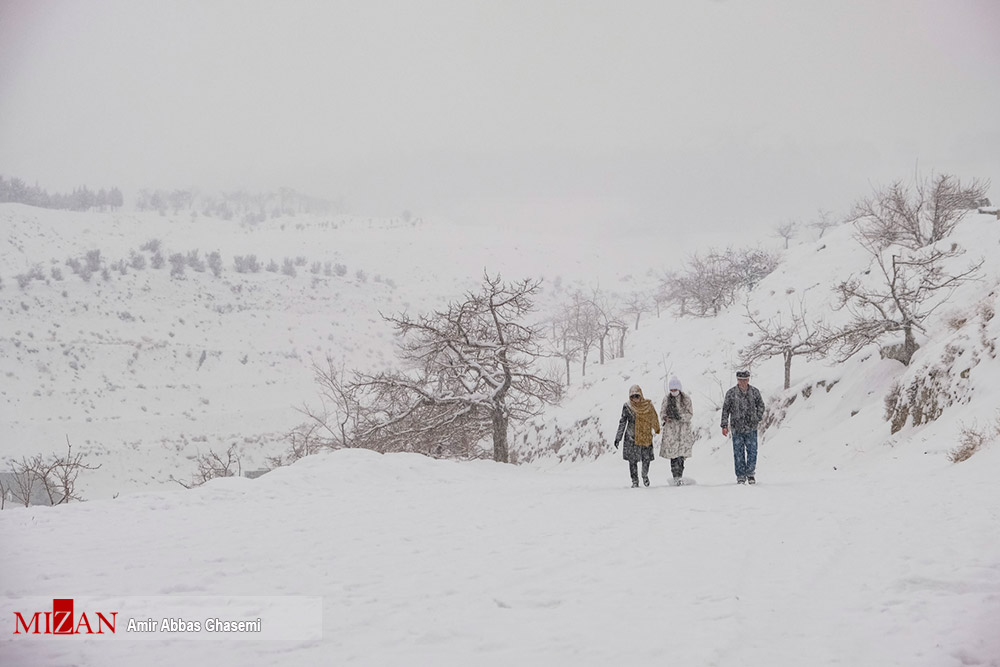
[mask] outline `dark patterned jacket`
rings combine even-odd
[[[765,407],[759,389],[749,384],[746,392],[741,391],[737,386],[730,388],[726,393],[722,409],[721,426],[737,433],[743,433],[755,431],[764,415]]]

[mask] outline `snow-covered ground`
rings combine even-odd
[[[3,513],[3,596],[303,595],[324,597],[322,641],[96,641],[63,637],[0,640],[5,665],[252,665],[609,665],[884,665],[931,666],[1000,664],[1000,563],[997,545],[996,447],[968,466],[953,466],[939,457],[898,460],[882,455],[861,471],[809,474],[764,450],[758,487],[736,486],[724,464],[691,460],[692,487],[667,487],[668,465],[654,461],[649,489],[628,489],[625,464],[613,457],[549,471],[484,462],[465,464],[350,449],[308,458],[255,480],[220,479],[188,493],[161,492],[63,507]]]
[[[752,378],[776,418],[762,436],[756,488],[734,485],[730,444],[718,431],[718,408],[749,334],[742,303],[709,320],[645,315],[626,343],[626,357],[575,368],[566,401],[512,434],[515,453],[531,464],[460,463],[352,450],[313,456],[255,479],[222,479],[188,492],[165,479],[190,477],[197,453],[238,443],[248,469],[283,448],[282,434],[302,419],[293,407],[314,399],[309,359],[331,356],[357,368],[392,363],[392,338],[377,312],[423,311],[475,285],[485,266],[511,277],[546,276],[545,306],[574,284],[622,292],[652,285],[650,273],[678,257],[628,238],[595,239],[356,219],[273,220],[258,228],[123,213],[83,215],[1,205],[0,458],[61,451],[67,437],[100,468],[79,478],[87,503],[0,511],[0,597],[323,596],[323,638],[304,642],[88,641],[82,638],[0,638],[0,665],[233,664],[451,664],[926,665],[1000,665],[1000,555],[997,439],[962,464],[948,460],[965,428],[993,434],[997,424],[1000,226],[992,216],[969,215],[952,238],[985,263],[982,281],[964,286],[933,315],[911,366],[880,358],[875,348],[844,362],[793,360],[791,389],[781,391],[781,359],[759,363]],[[627,468],[610,444],[629,385],[638,382],[658,406],[668,373],[677,373],[694,400],[698,441],[686,472],[697,484],[671,487],[667,461],[653,462],[651,489],[630,489]],[[834,319],[830,286],[868,263],[845,227],[784,252],[783,265],[750,294],[748,306],[765,317],[804,303],[807,313]],[[188,271],[183,282],[151,269],[82,282],[62,262],[96,247],[113,262],[153,238],[162,239],[165,253],[220,250],[227,264],[221,277]],[[895,383],[916,389],[931,375],[945,405],[939,419],[891,434],[883,400]],[[297,276],[234,273],[230,257],[248,252],[264,260],[306,256]],[[19,288],[15,277],[40,262],[50,280]],[[344,263],[346,276],[314,276],[308,270],[313,261]],[[57,264],[65,280],[50,277]]]

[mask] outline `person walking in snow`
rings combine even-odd
[[[693,416],[693,406],[689,395],[683,392],[681,381],[675,376],[671,376],[668,385],[669,393],[663,400],[660,413],[663,426],[660,450],[661,457],[670,459],[673,478],[678,485],[683,484],[682,479],[684,471],[685,459],[691,456],[693,444],[695,439],[691,424]]]
[[[654,458],[653,445],[653,431],[660,433],[660,425],[658,416],[652,402],[644,398],[641,388],[634,384],[629,391],[629,401],[624,404],[614,444],[616,450],[624,436],[623,458],[628,461],[633,488],[639,487],[638,462],[642,461],[642,479],[645,486],[650,486],[648,475],[649,465]]]
[[[750,483],[755,484],[755,472],[758,444],[758,426],[764,415],[765,407],[759,390],[749,384],[750,375],[749,371],[741,370],[736,373],[737,385],[727,390],[722,409],[721,425],[723,437],[732,431],[735,471],[738,484]]]

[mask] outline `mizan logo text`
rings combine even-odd
[[[45,635],[105,634],[105,629],[111,634],[115,633],[117,612],[102,613],[97,611],[92,621],[84,611],[77,617],[74,612],[74,599],[69,599],[53,599],[52,611],[36,612],[26,619],[20,612],[14,612],[15,620],[14,634]]]

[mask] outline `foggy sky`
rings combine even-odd
[[[356,213],[446,215],[460,221],[500,221],[682,229],[710,222],[720,228],[768,228],[785,219],[812,220],[820,208],[840,213],[874,185],[911,177],[916,170],[1000,180],[1000,4],[991,0],[959,1],[562,1],[232,2],[0,0],[0,172],[55,191],[120,186],[128,199],[138,188],[269,189],[285,185],[320,197],[343,198]],[[989,193],[1000,204],[1000,186]]]

